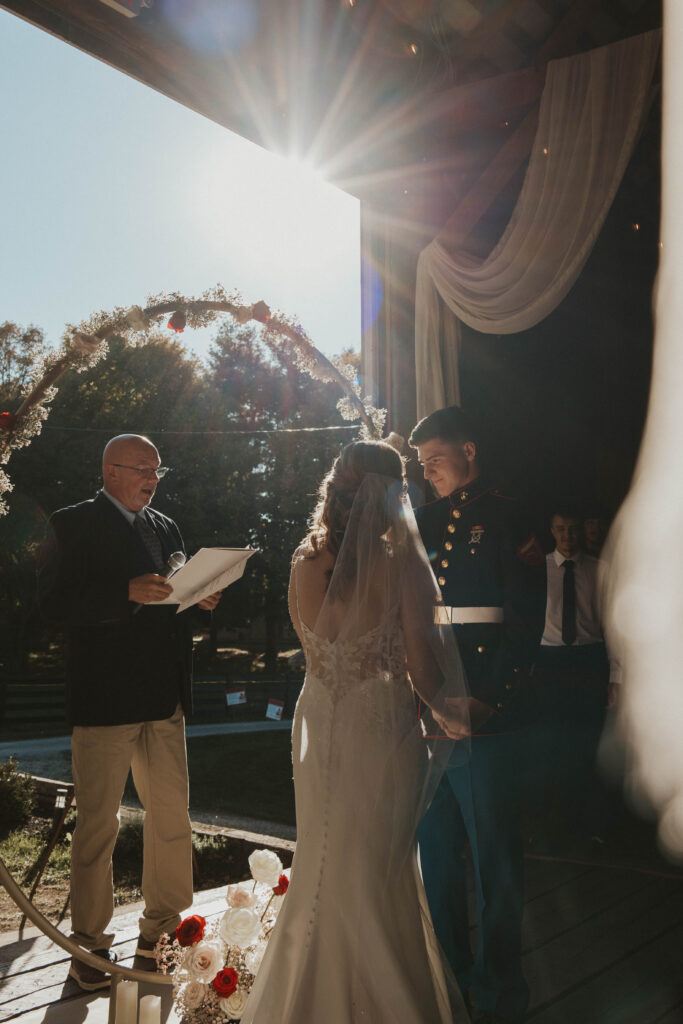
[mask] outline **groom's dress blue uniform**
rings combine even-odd
[[[479,478],[452,494],[416,509],[417,522],[446,606],[444,618],[451,621],[457,637],[472,696],[495,710],[472,740],[472,757],[465,766],[452,760],[419,830],[422,871],[436,932],[463,991],[473,988],[479,1008],[514,1022],[521,1021],[528,1003],[528,989],[521,970],[521,923],[523,904],[523,859],[517,819],[522,778],[520,730],[525,723],[522,682],[534,637],[530,631],[525,563],[533,563],[539,555],[533,539],[525,543],[516,525],[516,504]],[[478,942],[474,962],[471,954],[467,905],[466,862],[462,856],[468,841],[473,859],[477,907]]]

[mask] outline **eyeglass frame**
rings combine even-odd
[[[154,474],[157,480],[162,479],[171,469],[171,467],[161,466],[156,468],[148,467],[135,467],[123,464],[111,463],[111,465],[121,468],[125,468],[147,476]]]

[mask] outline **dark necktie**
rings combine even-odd
[[[143,542],[155,565],[158,573],[164,569],[164,562],[162,546],[158,536],[156,532],[143,514],[137,514],[134,521],[134,527]]]
[[[562,640],[565,645],[571,645],[575,642],[577,634],[576,625],[576,592],[575,587],[574,564],[573,560],[564,560],[563,565],[564,570],[563,589],[562,620]]]

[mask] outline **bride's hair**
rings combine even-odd
[[[398,481],[404,481],[404,463],[398,452],[390,445],[382,441],[354,441],[345,446],[322,481],[318,493],[318,502],[312,516],[309,531],[298,553],[305,558],[313,558],[324,550],[331,552],[334,556],[338,554],[356,493],[367,474],[375,474]]]

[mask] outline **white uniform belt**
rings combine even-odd
[[[504,623],[503,607],[456,607],[437,605],[434,610],[434,620],[436,625],[450,625],[492,623]]]

